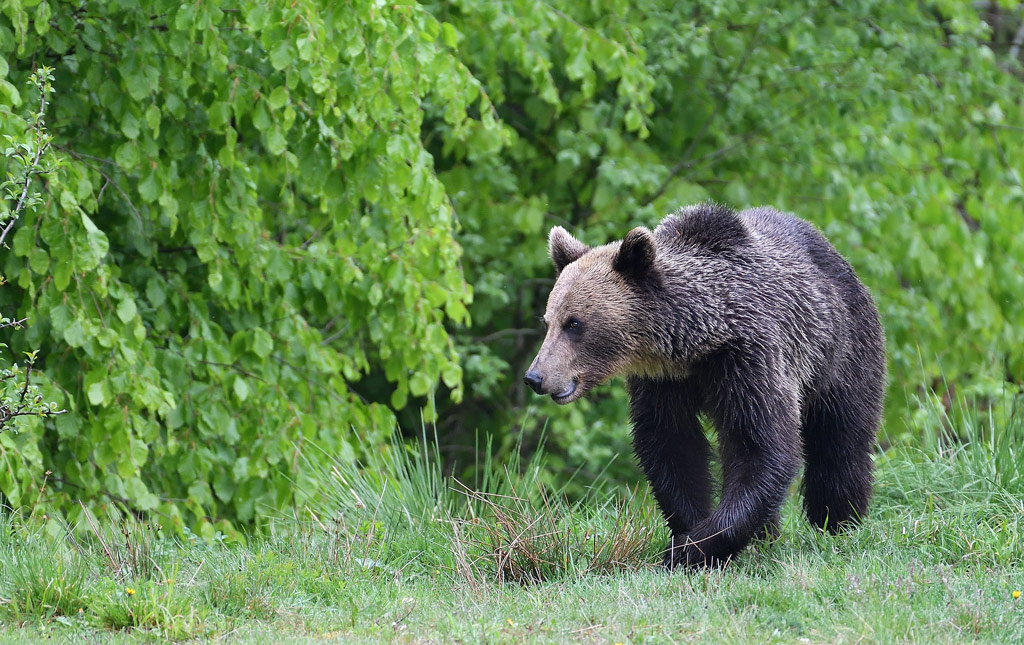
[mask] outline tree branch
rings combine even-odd
[[[36,135],[36,149],[34,158],[26,170],[20,198],[11,214],[11,218],[0,234],[0,246],[4,246],[5,239],[17,220],[26,203],[33,175],[40,173],[39,162],[43,154],[49,147],[49,143],[42,143],[42,126],[46,103],[46,92],[41,83],[40,88],[40,104],[33,127]]]
[[[0,329],[9,327],[13,327],[19,330],[28,319],[27,317],[20,320],[11,320],[0,324]]]
[[[531,328],[520,328],[518,329],[503,329],[484,336],[472,338],[472,342],[485,344],[489,342],[510,336],[515,337],[525,337],[538,335],[539,330]]]
[[[740,61],[734,70],[712,111],[704,121],[684,152],[680,161],[671,168],[667,176],[653,193],[639,201],[640,206],[647,206],[660,197],[668,188],[676,177],[681,171],[694,165],[702,160],[691,160],[691,156],[695,150],[703,141],[711,124],[722,110],[734,86],[741,76],[751,54],[757,47],[757,39],[765,17],[762,15],[747,45]]]

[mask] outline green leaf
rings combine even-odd
[[[261,358],[267,358],[273,350],[274,343],[272,337],[267,332],[260,328],[255,328],[253,332],[252,351]]]
[[[0,95],[4,100],[4,102],[14,107],[20,107],[22,103],[22,99],[20,94],[16,87],[8,81],[4,79],[0,79]]]
[[[146,297],[152,307],[159,308],[166,302],[166,293],[161,284],[161,281],[157,278],[152,278],[147,282],[146,289]]]
[[[127,324],[135,318],[137,310],[134,299],[130,297],[126,297],[118,303],[116,310],[118,318],[124,323]]]
[[[280,128],[276,126],[267,133],[266,141],[268,151],[274,155],[278,155],[285,151],[287,144],[287,142]]]
[[[456,363],[450,363],[445,365],[441,372],[442,379],[446,386],[453,388],[457,387],[461,382],[462,378],[462,368]]]
[[[107,397],[105,382],[101,381],[90,384],[87,390],[87,396],[90,403],[95,406],[101,406],[105,404]]]
[[[271,64],[275,70],[280,71],[291,65],[293,55],[291,49],[289,40],[281,40],[275,48],[271,51],[269,56]]]
[[[269,105],[274,109],[279,109],[285,105],[288,101],[288,92],[286,87],[282,86],[278,86],[269,94],[268,101]]]
[[[626,128],[630,131],[636,131],[640,129],[643,123],[642,116],[638,110],[633,108],[626,112],[625,121]]]
[[[84,345],[86,338],[82,324],[80,320],[74,320],[63,332],[63,337],[66,343],[72,347],[80,347]]]
[[[424,396],[432,389],[433,382],[424,372],[415,372],[409,380],[409,391],[415,396]]]
[[[131,111],[126,111],[121,122],[121,129],[123,134],[129,139],[135,140],[139,134],[139,121]]]
[[[138,164],[139,159],[138,148],[134,142],[125,142],[118,147],[115,152],[114,159],[120,168],[126,171],[134,169]]]
[[[441,22],[441,31],[440,31],[442,42],[448,47],[455,49],[457,48],[457,33],[455,27],[451,24],[447,22]]]
[[[155,173],[149,173],[138,185],[139,194],[146,202],[151,203],[155,201],[159,197],[160,191],[160,187],[156,177]]]
[[[368,298],[371,305],[376,306],[380,303],[383,298],[383,291],[380,285],[375,283],[371,287],[369,291]]]
[[[253,125],[260,131],[266,131],[272,124],[270,113],[265,103],[261,101],[257,103],[253,111],[252,116]]]
[[[32,271],[39,275],[45,275],[49,267],[49,256],[43,248],[36,247],[29,253],[29,265]]]
[[[236,482],[241,482],[248,478],[249,474],[249,457],[242,456],[236,460],[232,467],[232,474]]]
[[[155,105],[150,105],[145,112],[146,123],[152,132],[154,137],[159,136],[159,131],[161,119],[161,110]]]
[[[243,402],[248,398],[249,392],[249,388],[245,380],[240,376],[236,376],[233,385],[234,392],[238,399]]]
[[[230,117],[230,107],[228,103],[223,101],[215,101],[207,108],[207,116],[209,120],[210,127],[216,130],[221,130],[228,124]]]

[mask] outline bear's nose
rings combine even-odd
[[[536,394],[543,394],[541,388],[543,380],[542,376],[535,370],[531,370],[526,372],[524,379],[525,384],[529,386]]]

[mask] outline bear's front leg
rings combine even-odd
[[[760,360],[722,361],[729,369],[716,376],[717,387],[710,391],[709,411],[718,431],[723,471],[722,502],[711,514],[685,533],[675,533],[665,558],[666,566],[719,566],[735,555],[756,535],[775,532],[781,506],[799,467],[800,452],[798,399],[794,387],[786,388],[784,379],[775,374]]]
[[[711,513],[711,487],[709,469],[710,447],[698,420],[699,399],[693,387],[685,381],[658,380],[631,376],[627,381],[633,430],[633,444],[641,467],[650,482],[654,495],[673,534],[684,534]]]

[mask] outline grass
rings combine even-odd
[[[542,483],[543,461],[482,466],[480,480],[464,485],[447,480],[427,450],[392,450],[362,469],[340,462],[323,475],[324,497],[302,517],[279,521],[269,534],[250,539],[248,545],[163,538],[144,526],[84,527],[61,538],[48,537],[10,519],[0,526],[0,643],[58,638],[119,641],[229,639],[234,642],[565,642],[632,643],[643,642],[1024,642],[1024,599],[1012,595],[1024,587],[1024,425],[1014,409],[995,418],[962,406],[949,413],[934,405],[934,433],[918,448],[894,447],[878,458],[878,490],[866,523],[848,535],[829,537],[804,522],[795,497],[784,508],[782,534],[776,542],[756,542],[723,571],[668,573],[656,566],[667,534],[644,488],[630,491],[595,488],[582,500],[571,501]]]

